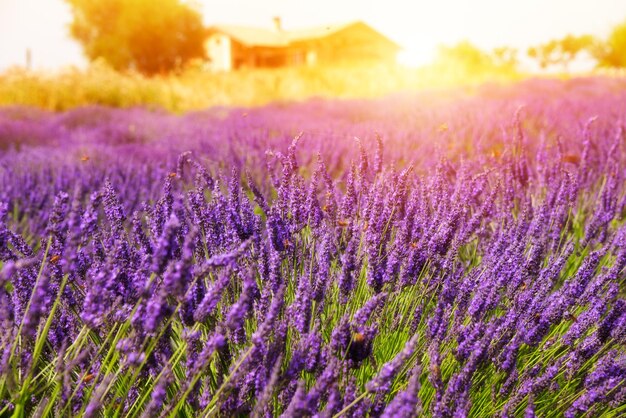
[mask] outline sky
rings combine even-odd
[[[195,0],[204,17],[205,24],[224,23],[271,27],[273,16],[280,16],[286,30],[356,20],[362,20],[401,45],[414,63],[426,63],[434,57],[438,44],[450,45],[466,39],[485,50],[505,45],[523,49],[568,34],[593,34],[604,38],[612,27],[626,20],[626,0],[377,0]],[[0,71],[15,65],[25,65],[27,48],[31,51],[33,68],[56,70],[69,65],[86,66],[79,45],[69,37],[67,28],[71,18],[70,8],[61,0],[0,0]]]

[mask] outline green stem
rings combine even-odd
[[[333,418],[337,418],[341,416],[349,410],[364,398],[368,395],[368,392],[364,392],[358,397],[348,405],[332,417]]]
[[[245,360],[253,351],[254,345],[252,345],[243,355],[236,365],[233,370],[225,380],[220,386],[213,396],[210,403],[206,407],[203,411],[201,415],[207,417],[213,414],[214,410],[213,409],[221,393],[225,389],[227,385],[230,381],[232,377],[237,371],[241,366]],[[172,414],[169,416],[173,418]]]

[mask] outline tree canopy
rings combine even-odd
[[[575,36],[573,35],[568,35],[563,38],[552,40],[544,44],[534,47],[529,48],[527,52],[528,56],[537,60],[542,69],[554,64],[561,64],[565,69],[571,61],[575,59],[578,54],[584,50],[592,48],[595,43],[594,37],[587,35]]]
[[[607,40],[601,44],[597,45],[593,52],[598,62],[598,65],[604,67],[617,67],[622,68],[626,67],[626,21],[615,27],[610,34]]]
[[[489,55],[468,41],[463,41],[451,46],[443,46],[438,49],[437,61],[454,65],[460,72],[469,74],[481,72],[485,70],[493,67],[493,61]]]
[[[517,61],[517,50],[509,47],[502,47],[496,48],[492,51],[485,51],[466,40],[451,46],[441,46],[438,51],[436,58],[435,64],[462,77],[476,75],[514,73],[516,69]]]
[[[89,59],[94,60],[99,58],[103,59],[116,70],[135,70],[150,75],[172,71],[195,58],[203,58],[205,54],[204,47],[205,31],[200,13],[190,5],[177,0],[78,0],[65,0],[72,7],[73,19],[70,28],[72,36],[82,44],[85,53]]]

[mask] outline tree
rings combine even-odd
[[[462,41],[453,46],[441,46],[438,52],[437,61],[443,64],[455,66],[459,72],[466,74],[475,74],[484,72],[493,69],[494,65],[492,58],[480,49],[467,41]]]
[[[598,43],[593,50],[592,53],[597,60],[600,67],[613,67],[622,68],[626,67],[626,21],[613,29],[606,42]]]
[[[544,69],[558,61],[555,55],[556,45],[556,41],[549,41],[551,42],[534,47],[530,47],[527,52],[528,56],[532,58],[537,60],[540,67]]]
[[[569,63],[574,60],[581,51],[590,49],[594,43],[594,38],[589,35],[573,36],[575,35],[568,35],[561,39],[553,40],[535,47],[529,48],[527,52],[528,56],[537,60],[541,68],[546,68],[551,65],[560,64],[567,70]]]
[[[205,32],[200,13],[194,7],[176,0],[66,0],[72,8],[73,18],[70,28],[72,36],[81,43],[87,57],[92,60],[102,58],[116,70],[136,70],[148,75],[168,72],[178,68],[194,58],[203,58],[205,54],[204,46]]]
[[[498,47],[494,49],[491,54],[492,59],[495,65],[499,67],[511,70],[515,70],[517,66],[518,62],[517,55],[518,51],[514,48],[504,46],[502,47]]]

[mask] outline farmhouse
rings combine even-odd
[[[357,21],[343,24],[331,25],[308,29],[289,31],[283,29],[279,18],[274,18],[275,30],[227,25],[217,25],[209,28],[205,46],[209,60],[209,68],[218,71],[227,71],[243,68],[260,68],[311,65],[393,62],[401,47],[363,22]]]

